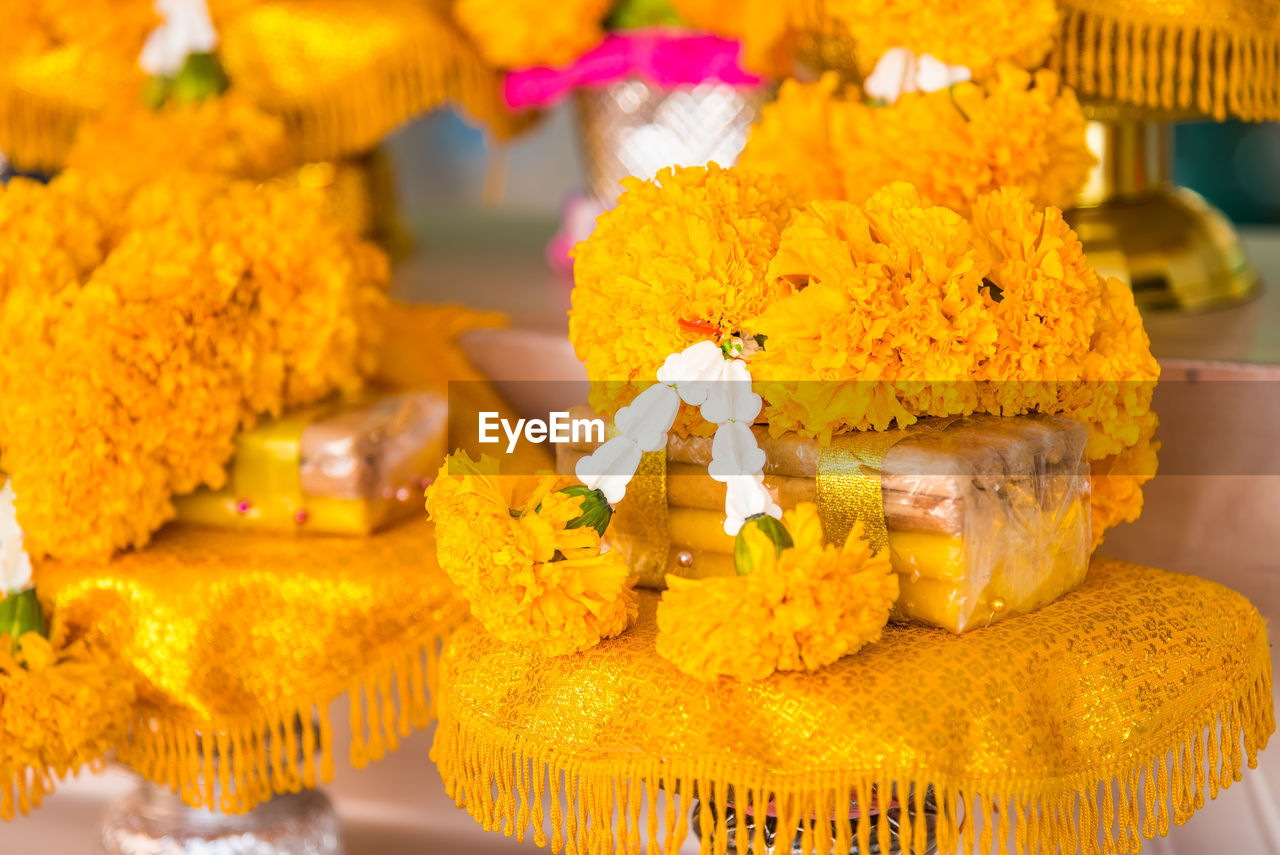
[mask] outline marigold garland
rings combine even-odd
[[[637,602],[627,566],[617,551],[601,551],[600,535],[591,526],[567,527],[582,512],[582,499],[555,491],[572,482],[557,476],[503,476],[492,458],[473,461],[463,452],[448,457],[427,493],[427,510],[435,524],[438,562],[469,602],[472,614],[496,637],[511,643],[532,645],[552,656],[578,652],[623,632],[637,617]]]
[[[122,736],[133,709],[134,686],[118,665],[86,646],[82,640],[70,638],[66,627],[55,621],[48,639],[36,633],[26,633],[15,646],[7,634],[0,635],[0,819],[12,819],[16,808],[24,814],[54,789],[54,780],[100,760]]]
[[[864,201],[877,189],[893,181],[910,181],[931,201],[966,214],[976,196],[1007,186],[1024,190],[1039,205],[1071,206],[1095,161],[1085,142],[1085,119],[1075,95],[1050,71],[1030,73],[1002,64],[985,84],[963,83],[938,92],[906,94],[890,107],[864,103],[857,88],[841,95],[837,77],[831,72],[815,83],[785,82],[775,103],[765,107],[759,124],[753,129],[739,162],[743,167],[788,177],[804,198]]]
[[[603,22],[613,4],[612,0],[565,0],[550,4],[536,0],[455,0],[454,14],[460,28],[471,37],[483,57],[498,68],[523,68],[537,66],[556,66],[571,63],[604,39]]]
[[[1089,267],[1078,240],[1056,208],[1040,208],[1015,187],[975,196],[969,216],[932,203],[923,192],[903,183],[884,187],[861,205],[846,201],[817,201],[798,211],[778,238],[771,229],[732,230],[723,245],[705,219],[704,196],[691,196],[687,188],[714,181],[733,188],[735,221],[784,220],[774,183],[747,170],[680,169],[649,185],[634,184],[579,252],[570,336],[593,381],[593,404],[607,414],[630,400],[617,378],[638,380],[664,357],[702,338],[722,341],[732,334],[763,336],[764,347],[748,360],[771,432],[795,431],[822,439],[839,432],[909,425],[919,417],[989,412],[1008,416],[1031,411],[1066,413],[1091,427],[1085,456],[1108,481],[1095,479],[1094,539],[1117,522],[1135,517],[1141,506],[1140,484],[1154,473],[1152,393],[1159,373],[1130,290],[1118,280],[1103,280]],[[720,252],[740,262],[722,268],[737,274],[748,260],[770,255],[765,272],[739,278],[716,271],[712,287],[688,273]],[[679,320],[690,315],[713,322],[694,328]],[[688,432],[695,423],[682,418],[674,430]],[[710,244],[690,250],[690,234]],[[748,197],[743,189],[759,185],[763,189]]]
[[[155,111],[141,104],[119,106],[82,125],[67,158],[67,167],[90,175],[109,174],[133,187],[153,180],[160,172],[190,172],[262,180],[277,176],[296,163],[296,155],[290,143],[283,120],[265,112],[240,95],[232,92],[185,106],[170,105]]]
[[[20,355],[0,366],[0,449],[19,496],[17,510],[32,556],[91,557],[145,544],[153,530],[174,514],[169,496],[202,486],[221,487],[236,432],[261,415],[312,402],[339,390],[355,390],[373,367],[373,314],[382,303],[388,263],[377,249],[358,240],[293,188],[176,174],[133,191],[71,171],[43,189],[19,181],[0,193],[0,222],[19,221],[18,230],[38,235],[37,242],[5,241],[7,275],[0,279],[0,341],[5,352]],[[54,246],[53,277],[41,249]]]
[[[977,388],[970,380],[996,351],[997,329],[984,302],[982,287],[984,269],[968,223],[953,210],[929,204],[913,186],[901,182],[884,188],[861,206],[846,202],[815,202],[796,213],[767,272],[771,280],[805,285],[771,304],[748,325],[767,336],[764,350],[751,358],[751,371],[766,402],[763,416],[775,433],[793,430],[828,440],[833,432],[874,429],[913,423],[917,416],[972,412],[977,404]]]
[[[823,9],[851,38],[861,73],[868,74],[882,54],[894,47],[905,47],[918,55],[929,53],[947,64],[968,67],[978,81],[993,74],[1000,63],[1008,63],[1028,69],[1040,67],[1058,35],[1059,17],[1054,0],[900,0],[891,3],[883,0],[824,0]]]
[[[803,503],[784,513],[782,521],[795,545],[778,553],[759,528],[744,528],[757,565],[749,575],[695,580],[669,576],[657,613],[657,652],[685,673],[706,681],[725,675],[743,680],[760,680],[777,671],[816,670],[879,639],[898,594],[898,582],[885,551],[874,553],[862,534],[861,522],[856,523],[843,547],[825,543],[816,505]]]
[[[739,169],[725,169],[713,164],[705,168],[665,169],[651,182],[627,178],[618,205],[600,217],[591,238],[575,249],[573,308],[570,318],[570,337],[593,382],[591,401],[598,411],[611,413],[632,400],[652,379],[668,354],[681,351],[714,330],[716,339],[739,330],[745,321],[789,289],[783,283],[772,282],[764,275],[794,203],[778,181]],[[684,412],[676,426],[708,434],[713,428],[693,412]]]

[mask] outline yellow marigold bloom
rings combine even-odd
[[[617,206],[600,217],[592,236],[575,249],[573,308],[570,318],[570,338],[593,383],[591,402],[599,412],[612,413],[650,383],[666,357],[704,339],[718,341],[736,332],[790,287],[765,276],[794,203],[778,182],[742,169],[724,169],[712,163],[706,167],[664,169],[652,182],[628,178]],[[681,416],[682,429],[708,429],[695,412]]]
[[[829,438],[831,433],[912,424],[918,416],[972,412],[978,400],[970,380],[995,352],[997,332],[980,293],[985,269],[967,222],[952,210],[930,204],[910,184],[889,185],[862,205],[845,202],[814,202],[798,213],[785,231],[767,274],[773,280],[804,285],[766,308],[749,326],[767,336],[765,349],[751,357],[751,372],[766,400],[764,415],[773,431],[795,430]]]
[[[840,96],[836,78],[830,73],[814,84],[784,84],[777,101],[765,108],[742,153],[741,164],[765,173],[788,175],[821,174],[823,179],[807,178],[799,189],[809,198],[839,198],[861,203],[882,186],[895,181],[910,181],[930,200],[966,215],[977,196],[1005,187],[1023,189],[1037,205],[1071,206],[1094,161],[1085,142],[1085,120],[1075,95],[1049,70],[1032,74],[1003,65],[985,84],[963,83],[945,91],[906,94],[893,105],[882,107],[864,103],[856,90]]]
[[[171,105],[157,111],[140,104],[110,110],[82,126],[67,159],[67,167],[91,175],[108,174],[134,188],[154,179],[161,172],[190,172],[262,180],[278,175],[294,163],[294,156],[283,121],[233,93],[183,106]]]
[[[1136,443],[1115,454],[1094,461],[1091,465],[1091,505],[1093,542],[1091,548],[1096,549],[1101,543],[1107,530],[1123,522],[1133,522],[1140,516],[1143,506],[1142,486],[1156,474],[1159,443],[1152,440],[1151,435],[1155,428],[1154,420]]]
[[[438,562],[469,602],[472,614],[496,637],[510,643],[535,645],[549,656],[583,651],[626,630],[637,617],[637,601],[625,562],[616,551],[601,552],[600,536],[591,526],[566,527],[582,513],[582,499],[555,491],[571,481],[557,476],[499,476],[497,462],[485,456],[477,463],[462,452],[448,457],[427,493],[427,511],[435,523]]]
[[[743,680],[762,680],[776,671],[817,670],[879,639],[899,592],[886,551],[875,555],[862,535],[862,524],[857,522],[843,546],[825,545],[816,505],[806,502],[785,513],[782,520],[795,545],[778,553],[767,539],[751,548],[758,564],[750,575],[693,580],[670,576],[657,611],[658,633],[656,651],[682,671],[703,681],[728,676]],[[766,538],[757,528],[747,527],[748,537]]]
[[[55,622],[49,640],[36,633],[25,634],[16,650],[7,634],[0,635],[0,819],[11,819],[14,813],[13,788],[30,790],[34,801],[51,790],[53,780],[101,759],[122,735],[133,710],[134,684],[119,667],[78,640],[69,640],[65,628]],[[29,804],[21,803],[16,806],[25,813]],[[28,782],[24,789],[18,781]]]
[[[534,0],[454,0],[454,14],[458,24],[473,41],[483,57],[495,67],[511,69],[539,66],[557,66],[570,63],[597,45],[603,38],[603,21],[612,6],[611,0],[565,0],[553,4]]]
[[[823,8],[834,24],[850,36],[861,72],[868,74],[882,55],[893,47],[906,47],[919,56],[928,53],[948,64],[968,67],[979,81],[990,75],[998,63],[1005,62],[1028,69],[1042,65],[1060,31],[1058,13],[1054,0],[862,0],[825,0]]]
[[[776,175],[785,180],[802,200],[831,200],[843,198],[845,186],[840,159],[835,146],[836,126],[843,118],[845,107],[837,94],[840,84],[837,74],[827,73],[814,83],[802,83],[794,79],[786,79],[781,85],[776,99],[764,107],[738,162],[739,167]]]
[[[148,33],[162,21],[150,0],[9,0],[4,7],[4,26],[0,27],[0,54],[35,52],[74,47],[88,54],[101,54],[133,66]]]
[[[169,497],[205,485],[221,487],[236,433],[263,414],[314,402],[338,390],[354,391],[374,366],[374,315],[384,300],[387,260],[290,187],[175,174],[130,193],[117,186],[108,195],[120,205],[98,212],[105,219],[63,243],[91,243],[101,257],[86,249],[85,264],[59,279],[43,278],[40,246],[6,248],[20,272],[0,303],[0,346],[17,357],[0,363],[0,453],[20,495],[17,511],[33,556],[94,557],[145,544],[151,533],[174,514]],[[93,178],[70,171],[52,183],[32,216],[52,230],[85,226],[96,203]],[[81,221],[59,221],[64,194],[84,195]],[[31,202],[24,190],[0,192],[0,210]]]

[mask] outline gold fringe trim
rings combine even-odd
[[[69,100],[62,100],[36,94],[0,80],[0,151],[9,161],[22,170],[49,173],[55,172],[62,167],[70,150],[81,122],[91,118],[97,112]]]
[[[779,775],[725,758],[596,757],[576,755],[523,733],[510,733],[478,712],[453,708],[445,686],[432,753],[450,796],[485,828],[524,841],[532,828],[533,841],[558,853],[677,853],[685,839],[692,801],[699,797],[703,855],[727,855],[725,813],[716,816],[710,807],[732,798],[740,804],[776,803],[779,829],[799,829],[804,818],[842,816],[851,800],[866,804],[876,793],[895,792],[914,820],[902,823],[899,839],[904,853],[928,835],[921,805],[928,790],[935,795],[938,852],[979,850],[984,855],[1064,851],[1092,855],[1139,851],[1142,838],[1150,839],[1186,822],[1205,802],[1242,777],[1244,761],[1251,769],[1275,727],[1269,659],[1263,651],[1260,670],[1240,684],[1233,683],[1222,704],[1147,740],[1122,759],[1062,776],[1040,780],[976,779],[906,768],[822,771],[804,775]],[[860,822],[855,834],[843,823],[815,822],[801,837],[803,853],[847,852],[855,839],[861,852],[867,851],[871,822]],[[753,851],[765,852],[764,823],[757,823]],[[887,811],[876,819],[880,841],[889,840]],[[544,816],[545,795],[550,793],[550,817]]]
[[[439,650],[446,632],[418,642],[369,666],[343,687],[261,711],[242,719],[201,721],[172,719],[140,708],[125,742],[117,749],[117,758],[142,776],[177,793],[186,805],[243,814],[277,794],[294,793],[331,781],[334,768],[334,739],[329,707],[344,694],[349,698],[352,741],[348,749],[351,764],[358,769],[380,760],[415,729],[425,729],[435,717],[433,697],[437,683]]]
[[[1280,35],[1260,27],[1255,30],[1230,25],[1150,20],[1150,15],[1080,7],[1079,2],[1063,2],[1061,6],[1063,24],[1061,37],[1047,63],[1082,96],[1174,113],[1200,113],[1221,121],[1230,116],[1250,121],[1280,120]]]
[[[266,110],[280,115],[300,147],[303,160],[328,160],[367,150],[397,127],[430,110],[452,103],[501,141],[510,138],[532,125],[538,116],[532,112],[512,114],[504,104],[500,74],[486,67],[470,47],[454,39],[426,40],[380,57],[370,68],[323,92],[279,99],[238,82]]]
[[[78,777],[80,769],[75,769],[61,775],[48,769],[25,766],[16,770],[0,771],[0,820],[11,821],[18,813],[25,815],[42,804],[44,798],[55,793],[57,777]],[[98,774],[105,770],[106,763],[103,758],[98,758],[83,765],[93,773]]]

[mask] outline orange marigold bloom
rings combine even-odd
[[[785,232],[768,272],[770,279],[804,285],[771,304],[749,325],[767,336],[765,349],[751,358],[751,371],[766,402],[764,414],[774,432],[794,430],[829,439],[831,433],[912,424],[918,416],[971,413],[978,402],[971,379],[995,352],[997,332],[980,293],[985,269],[967,222],[952,210],[930,204],[910,184],[890,184],[862,205],[845,202],[814,202],[798,214]]]
[[[121,666],[78,640],[69,639],[66,628],[55,621],[48,639],[36,633],[23,634],[20,645],[14,645],[7,634],[0,635],[0,794],[0,820],[13,818],[12,787],[23,779],[36,797],[49,793],[53,780],[100,760],[123,735],[134,708],[134,686]],[[17,805],[25,813],[28,804]]]
[[[612,414],[651,382],[666,357],[706,338],[718,341],[743,329],[744,322],[791,289],[765,275],[793,206],[791,198],[777,181],[740,169],[724,169],[712,163],[706,167],[665,169],[651,182],[628,178],[617,206],[600,217],[591,238],[575,248],[573,307],[569,327],[571,342],[594,384],[591,401],[598,411]],[[697,413],[685,414],[679,423],[685,429],[707,430]]]
[[[806,502],[784,513],[782,520],[795,545],[778,553],[769,542],[752,549],[757,565],[749,575],[695,580],[669,576],[657,613],[657,652],[685,673],[705,681],[727,676],[743,680],[760,680],[777,671],[817,670],[879,639],[898,594],[898,583],[885,550],[875,554],[862,535],[862,522],[857,522],[843,546],[825,544],[816,505]],[[744,528],[747,537],[765,538],[758,527]]]
[[[472,39],[483,57],[496,67],[513,69],[535,66],[557,66],[570,63],[597,45],[604,37],[603,22],[612,5],[611,0],[562,0],[553,4],[534,0],[454,0],[454,15],[459,25]]]
[[[116,187],[111,194],[122,206],[98,212],[109,219],[93,223],[95,179],[69,171],[42,193],[33,215],[49,229],[87,228],[62,239],[65,245],[84,244],[84,264],[68,265],[61,279],[44,278],[40,246],[8,247],[17,270],[0,306],[0,345],[18,357],[0,363],[0,453],[20,495],[16,508],[32,556],[95,557],[146,543],[152,531],[174,515],[169,496],[204,486],[221,487],[237,431],[252,424],[258,415],[314,402],[338,390],[355,390],[375,366],[371,337],[388,273],[386,258],[288,187],[192,175],[171,175],[130,194]],[[66,194],[87,199],[76,222],[60,221]],[[0,191],[0,210],[30,203],[27,189]]]
[[[274,177],[293,164],[295,157],[282,119],[265,112],[246,99],[232,92],[188,105],[169,105],[157,111],[138,103],[106,111],[81,127],[67,159],[67,167],[91,175],[109,174],[127,187],[136,187],[155,179],[158,172],[189,172],[262,180]]]
[[[533,644],[550,656],[578,652],[625,631],[635,621],[639,608],[627,565],[617,551],[601,551],[600,535],[591,526],[567,527],[582,511],[582,498],[555,492],[571,480],[555,476],[502,476],[494,459],[484,457],[477,463],[461,452],[448,457],[427,493],[427,511],[436,524],[437,561],[469,601],[472,613],[494,637],[514,644]]]
[[[824,177],[802,179],[806,198],[839,198],[861,203],[882,186],[895,181],[910,181],[926,198],[966,215],[977,196],[1002,188],[1019,188],[1038,205],[1069,206],[1082,186],[1094,161],[1086,145],[1084,116],[1072,91],[1062,88],[1056,75],[1046,70],[1033,75],[1009,66],[1003,66],[984,84],[965,83],[938,92],[906,94],[891,106],[864,104],[857,89],[841,96],[835,76],[830,74],[814,84],[784,84],[777,101],[766,107],[744,150],[741,163],[759,171],[790,176],[816,173]]]

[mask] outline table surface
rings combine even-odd
[[[1280,500],[1280,475],[1158,477],[1148,489],[1148,508],[1142,520],[1110,537],[1105,552],[1213,577],[1249,595],[1267,618],[1280,621],[1280,564],[1272,530]],[[420,252],[397,266],[395,291],[401,298],[439,302],[452,301],[509,312],[515,327],[540,333],[563,346],[570,285],[546,266],[541,248],[555,226],[550,221],[465,217],[428,223]],[[342,818],[347,851],[353,855],[454,851],[503,853],[534,849],[483,831],[451,804],[429,759],[430,732],[422,732],[405,741],[399,751],[373,767],[357,772],[339,758],[336,778],[328,789]],[[1280,366],[1280,232],[1254,231],[1245,234],[1245,244],[1269,287],[1260,298],[1241,306],[1195,315],[1171,315],[1148,319],[1155,352],[1161,359],[1207,360]],[[1280,851],[1280,750],[1271,749],[1259,767],[1167,839],[1149,842],[1145,851],[1159,855],[1197,855],[1213,851],[1255,855]],[[96,824],[108,804],[133,786],[129,772],[114,768],[105,775],[72,781],[33,816],[0,827],[0,852],[93,852]],[[1236,548],[1244,540],[1254,544],[1237,552],[1242,558],[1222,561],[1224,543]],[[345,721],[345,713],[335,709],[334,722]],[[687,851],[697,851],[691,838]]]

